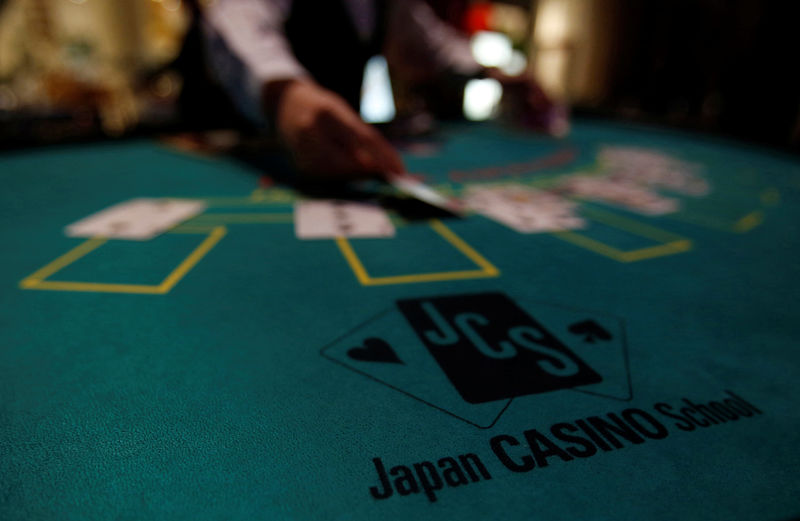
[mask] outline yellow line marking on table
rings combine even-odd
[[[677,214],[668,216],[674,219],[718,231],[722,231],[740,233],[746,233],[763,224],[766,217],[763,211],[756,209],[737,219],[730,220],[722,219],[715,216],[711,216],[683,211]],[[760,192],[759,196],[759,200],[762,205],[770,207],[778,205],[781,200],[781,195],[779,190],[775,187],[769,187]]]
[[[19,282],[20,288],[38,290],[95,292],[141,294],[166,294],[226,235],[227,229],[223,226],[217,226],[212,228],[198,229],[192,232],[188,229],[172,230],[176,233],[192,233],[207,234],[206,238],[174,269],[167,276],[159,285],[103,283],[76,281],[51,281],[45,279],[78,260],[108,241],[99,237],[89,239]]]
[[[692,247],[692,243],[689,239],[684,239],[654,246],[627,251],[624,251],[596,240],[574,232],[564,231],[552,233],[554,236],[566,241],[594,252],[624,263],[634,262],[648,259],[690,251]]]
[[[763,212],[756,210],[744,216],[735,222],[732,227],[735,232],[740,233],[746,233],[758,226],[764,221],[764,216]]]
[[[166,233],[175,234],[195,234],[208,233],[212,231],[216,226],[211,224],[197,223],[199,224],[184,225],[180,225],[171,229]]]
[[[438,220],[435,219],[430,221],[430,226],[449,242],[452,245],[481,268],[489,276],[495,276],[499,275],[499,270],[451,230]]]
[[[447,241],[451,245],[481,268],[477,270],[462,270],[446,272],[438,272],[374,277],[369,274],[347,238],[338,236],[335,241],[342,254],[359,282],[365,286],[400,284],[455,280],[496,277],[500,274],[499,270],[439,220],[434,219],[429,222],[431,228]]]
[[[715,216],[711,216],[702,214],[681,211],[681,213],[668,216],[669,218],[716,231],[720,231],[731,232],[731,222],[719,218]]]
[[[186,222],[186,224],[207,224],[205,223],[234,224],[263,223],[288,223],[293,222],[293,214],[287,213],[205,213],[197,216]]]
[[[571,243],[575,245],[622,262],[621,258],[624,252],[607,244],[577,233],[568,231],[562,231],[560,232],[554,232],[553,236]]]
[[[108,241],[106,238],[98,237],[88,239],[68,252],[57,258],[21,281],[19,285],[24,289],[30,288],[40,283],[45,279],[99,247]]]
[[[763,204],[767,206],[773,206],[777,205],[780,201],[780,193],[775,187],[771,187],[764,190],[760,195],[760,199]]]
[[[258,201],[263,201],[268,195],[267,189],[263,188],[259,187],[259,188],[254,189],[251,193],[249,197],[251,200]]]
[[[82,282],[60,281],[42,281],[34,285],[24,289],[59,291],[84,292],[120,293],[135,294],[162,294],[164,293],[159,286],[147,285],[125,284],[102,283]]]
[[[159,286],[165,294],[168,292],[218,243],[227,234],[227,228],[220,226],[213,229],[211,232],[195,250],[178,265],[162,282]]]
[[[206,197],[200,196],[192,198],[204,201],[210,207],[236,207],[259,206],[263,207],[272,205],[281,206],[292,205],[298,198],[290,191],[278,188],[271,188],[267,189],[257,189],[248,196],[208,196]]]
[[[659,242],[663,242],[686,239],[685,238],[673,233],[638,221],[626,218],[611,212],[602,210],[595,208],[583,207],[580,212],[591,219],[628,232],[637,235]]]
[[[725,220],[712,216],[683,212],[680,214],[668,217],[684,222],[716,231],[743,233],[748,232],[762,224],[765,220],[765,216],[763,212],[759,210],[755,210],[737,219],[731,220]]]
[[[597,222],[661,243],[657,245],[626,251],[620,249],[576,232],[568,231],[554,232],[552,235],[560,239],[598,254],[606,256],[619,262],[629,263],[669,255],[686,252],[692,250],[692,241],[686,238],[665,230],[620,216],[613,213],[593,208],[585,207],[581,209],[583,215]]]
[[[689,251],[692,249],[692,242],[687,239],[660,245],[624,252],[622,255],[624,262],[632,262]]]
[[[265,199],[255,200],[244,197],[214,197],[210,198],[200,198],[206,202],[209,207],[228,207],[251,206],[268,206],[278,201],[271,200],[263,200]],[[287,201],[288,204],[291,201]]]
[[[348,240],[344,237],[336,237],[335,240],[337,245],[353,271],[358,281],[363,285],[369,285],[371,279],[363,265]]]

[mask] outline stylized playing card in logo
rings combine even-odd
[[[483,293],[479,294],[404,300],[398,302],[398,307],[464,400],[474,404],[596,383],[603,378],[580,359],[539,322],[529,315],[502,293]]]
[[[441,296],[401,300],[322,349],[323,356],[420,401],[479,427],[490,427],[514,399],[524,401],[549,392],[567,389],[623,400],[631,398],[623,324],[621,320],[607,315],[522,300],[514,301],[502,292]]]

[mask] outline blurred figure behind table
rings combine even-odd
[[[512,78],[481,66],[474,60],[467,39],[456,30],[439,19],[428,4],[420,0],[330,0],[323,2],[307,0],[216,0],[199,9],[200,21],[195,36],[201,38],[206,61],[210,73],[240,114],[259,127],[274,131],[290,153],[297,168],[305,173],[332,179],[345,179],[380,176],[405,171],[399,155],[380,133],[360,119],[358,112],[364,66],[373,55],[384,54],[394,79],[405,85],[422,85],[421,91],[437,91],[437,106],[426,108],[452,114],[460,110],[463,87],[468,79],[490,76],[500,80],[518,101],[517,109],[544,113],[553,106],[535,82],[523,76]],[[209,107],[221,101],[209,91],[204,95],[195,96],[198,107]],[[187,89],[191,91],[194,78],[186,77]]]

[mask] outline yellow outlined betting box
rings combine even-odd
[[[570,231],[554,232],[553,236],[594,252],[624,263],[633,262],[686,252],[692,250],[692,241],[682,236],[611,213],[592,208],[582,207],[581,213],[592,220],[653,241],[659,244],[638,249],[625,251],[579,233]]]
[[[740,217],[721,217],[717,215],[703,213],[682,211],[680,213],[668,216],[673,219],[716,231],[730,232],[742,234],[750,232],[763,224],[767,216],[764,210],[781,204],[781,193],[776,187],[767,187],[759,193],[758,199],[761,206],[752,209]]]
[[[497,277],[500,273],[497,268],[448,228],[441,221],[434,219],[429,222],[431,228],[435,231],[457,250],[478,266],[479,269],[389,276],[370,276],[347,238],[341,237],[336,238],[336,243],[360,283],[365,286],[401,284]]]
[[[172,233],[186,233],[207,235],[202,242],[168,274],[162,282],[156,285],[100,283],[95,282],[47,280],[53,275],[67,266],[102,246],[108,239],[100,237],[91,238],[82,243],[22,280],[19,284],[21,289],[63,291],[73,291],[142,294],[166,294],[223,238],[228,231],[223,225],[214,227],[174,229]]]

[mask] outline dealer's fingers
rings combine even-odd
[[[342,107],[341,110],[333,111],[325,121],[325,125],[330,133],[332,139],[338,142],[345,148],[349,150],[364,172],[370,171],[383,174],[404,172],[405,168],[399,154],[392,146],[378,131],[362,121],[349,107]]]

